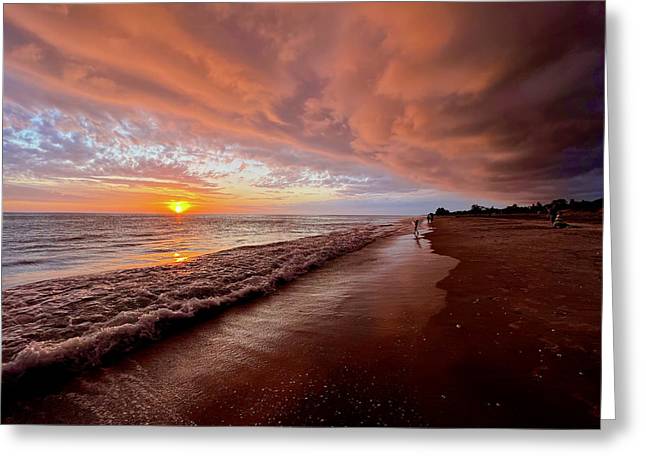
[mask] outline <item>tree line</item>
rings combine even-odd
[[[592,201],[571,199],[568,201],[565,199],[556,199],[546,205],[538,202],[525,206],[521,206],[514,204],[503,208],[487,207],[477,204],[473,204],[469,210],[450,211],[442,207],[438,208],[435,212],[436,216],[450,215],[485,215],[508,214],[542,214],[550,212],[552,209],[558,211],[569,209],[577,211],[589,211],[593,212],[603,208],[603,197]]]

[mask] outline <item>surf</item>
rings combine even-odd
[[[337,257],[356,251],[378,239],[395,233],[402,228],[396,224],[364,226],[283,242],[241,247],[200,256],[178,265],[164,265],[42,281],[3,290],[3,380],[19,380],[25,373],[56,367],[72,372],[101,364],[106,356],[125,352],[143,343],[157,340],[186,321],[211,317],[229,306],[256,297],[272,293],[281,286]]]

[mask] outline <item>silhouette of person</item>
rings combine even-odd
[[[418,219],[414,219],[412,223],[414,227],[414,235],[416,238],[419,237],[419,221]]]
[[[557,209],[557,208],[554,204],[550,209],[549,211],[550,221],[553,225],[555,221],[559,212]]]

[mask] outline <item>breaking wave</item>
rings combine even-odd
[[[3,321],[3,379],[18,378],[27,372],[53,366],[76,370],[100,364],[107,354],[126,351],[141,342],[156,339],[166,330],[181,321],[209,314],[241,301],[273,292],[281,285],[332,259],[357,250],[379,238],[392,234],[399,229],[396,225],[369,225],[323,235],[265,245],[241,247],[193,258],[183,264],[148,267],[44,281],[4,290],[2,299]]]

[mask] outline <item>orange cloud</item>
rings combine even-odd
[[[5,140],[5,151],[20,153],[23,163],[11,158],[5,174],[16,181],[34,171],[50,182],[56,165],[42,162],[48,158],[62,169],[66,164],[56,148],[85,155],[68,172],[80,171],[85,176],[133,176],[161,177],[190,187],[206,201],[216,168],[212,153],[235,153],[241,160],[256,161],[286,185],[285,175],[304,185],[304,177],[327,172],[341,194],[358,181],[367,181],[365,191],[373,191],[386,180],[389,190],[432,189],[506,200],[599,194],[602,189],[603,65],[604,5],[593,1],[562,4],[462,4],[458,3],[258,5],[204,4],[6,5],[5,10],[5,128],[13,140]],[[67,134],[88,132],[79,122],[92,122],[103,153],[132,146],[163,147],[164,152],[127,156],[128,164],[106,166],[107,158],[96,160],[90,144],[58,137],[56,146],[35,152],[24,139],[42,140],[30,119],[53,110],[63,115],[54,124],[63,136],[62,125],[76,124]],[[131,122],[135,129],[118,136],[107,129]],[[251,179],[239,187],[254,188]]]

